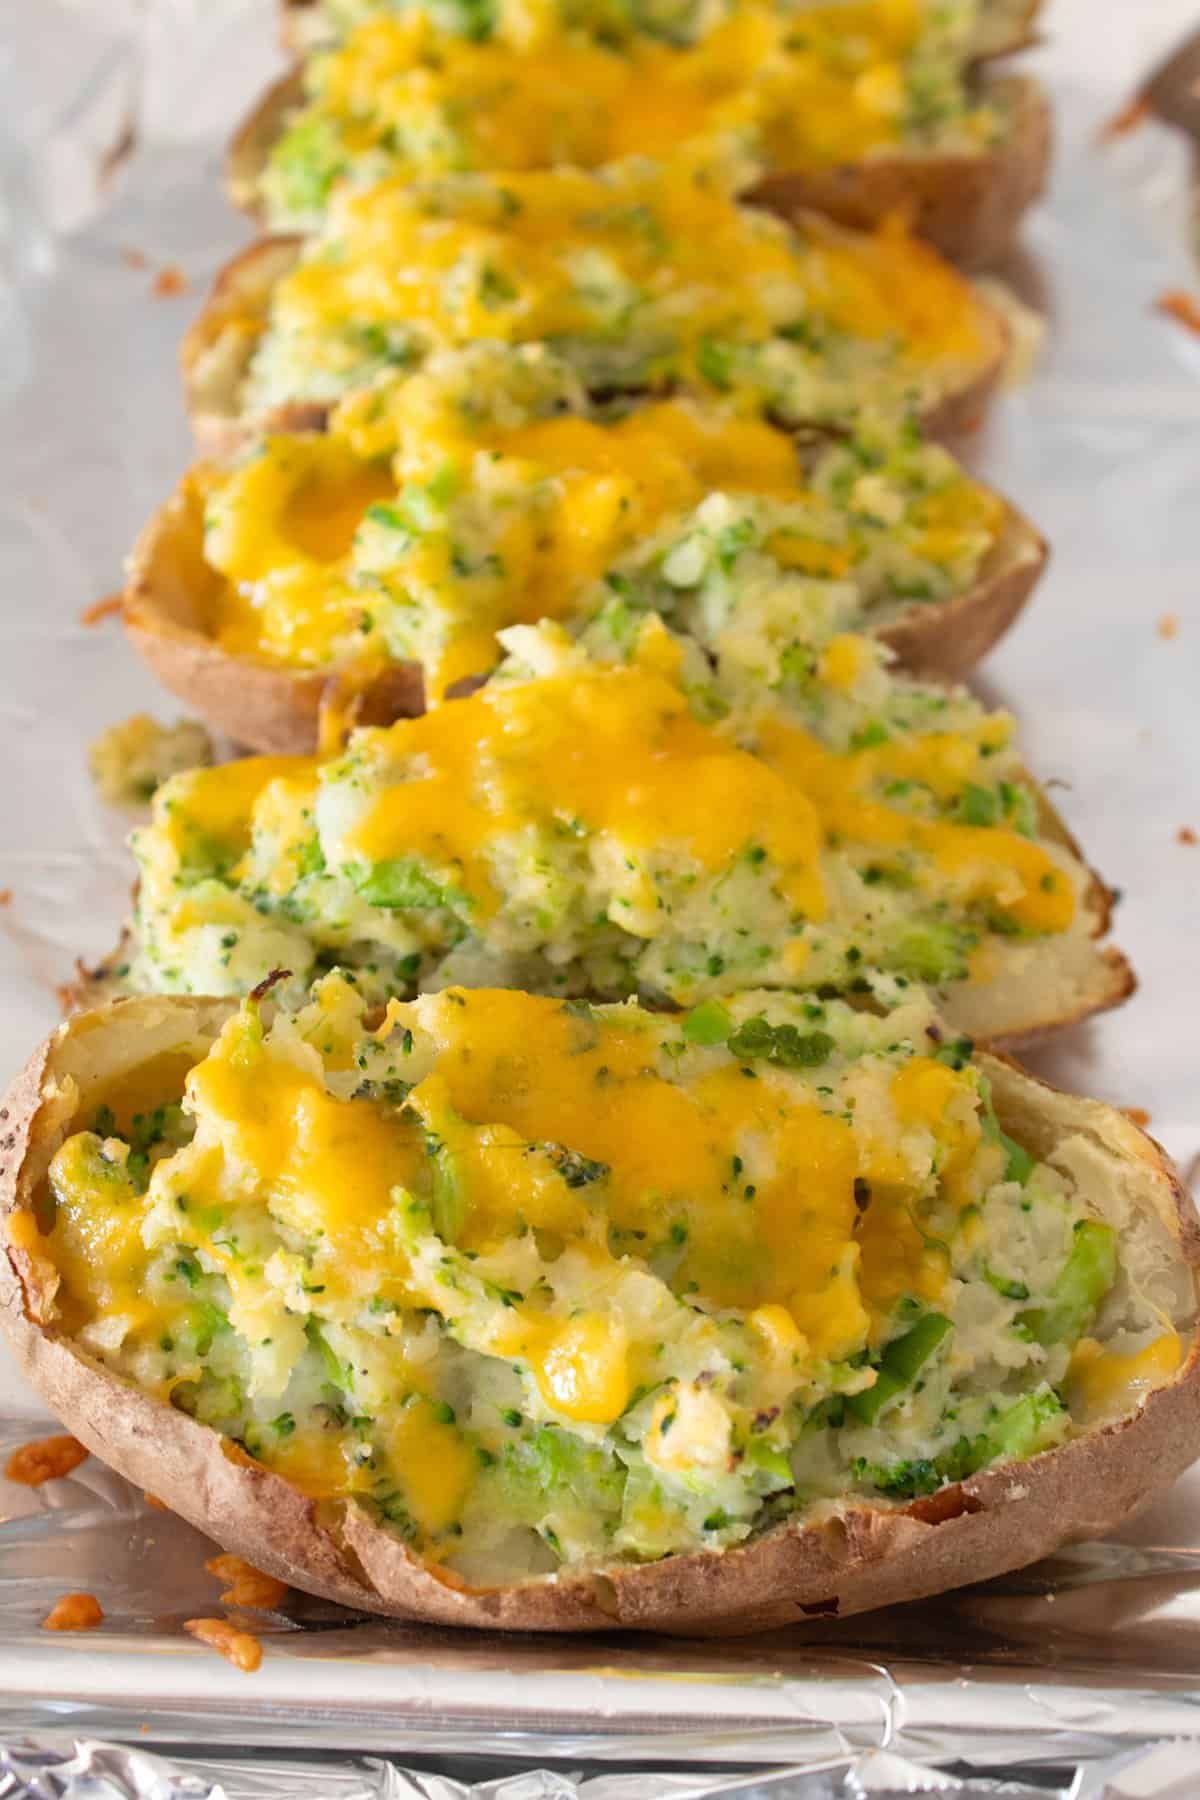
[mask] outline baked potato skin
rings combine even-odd
[[[897,213],[905,215],[913,231],[966,271],[996,267],[1010,250],[1022,217],[1045,188],[1052,147],[1050,107],[1037,83],[1024,77],[1008,77],[987,83],[982,98],[992,95],[1012,110],[1013,128],[999,145],[982,151],[920,154],[901,151],[814,170],[780,170],[769,173],[742,197],[788,219],[808,211],[822,213],[847,226],[870,230]],[[303,74],[297,67],[271,86],[240,126],[230,144],[226,162],[226,190],[233,205],[261,226],[265,224],[258,196],[260,175],[289,115],[303,100]]]
[[[265,324],[273,285],[291,269],[299,255],[303,240],[296,235],[258,238],[222,267],[215,279],[203,309],[182,338],[179,355],[188,413],[199,453],[205,460],[222,461],[234,456],[264,430],[323,430],[329,409],[316,404],[294,403],[276,409],[269,419],[246,420],[236,411],[236,393],[257,340]]]
[[[258,184],[270,153],[285,127],[288,115],[304,102],[304,67],[299,62],[268,87],[239,125],[229,143],[224,166],[225,191],[232,205],[260,227],[266,225],[258,194]]]
[[[1052,147],[1051,117],[1048,101],[1035,82],[1026,78],[1011,78],[989,85],[1014,108],[1014,128],[998,146],[979,153],[889,154],[811,171],[781,171],[768,174],[745,198],[787,218],[804,211],[824,213],[844,225],[868,230],[898,212],[905,215],[914,234],[929,241],[948,259],[968,271],[996,267],[1010,250],[1024,214],[1046,187]]]
[[[280,234],[256,239],[219,271],[205,304],[181,343],[180,364],[186,407],[199,457],[220,463],[236,455],[266,432],[323,430],[331,407],[315,402],[292,401],[262,413],[246,414],[239,410],[238,397],[256,342],[267,324],[274,285],[290,271],[301,253],[303,239],[295,234]],[[948,392],[929,407],[920,423],[929,436],[952,444],[977,429],[991,398],[1003,381],[1011,348],[1011,328],[1001,312],[979,296],[980,326],[988,341],[979,370],[959,388]]]
[[[1069,1541],[1108,1532],[1162,1490],[1200,1453],[1200,1334],[1194,1333],[1178,1375],[1150,1395],[1136,1414],[1032,1459],[985,1472],[902,1509],[860,1504],[837,1508],[822,1522],[779,1526],[747,1545],[505,1588],[475,1589],[430,1571],[353,1503],[314,1503],[211,1430],[129,1386],[46,1328],[55,1276],[31,1244],[32,1201],[52,1154],[77,1121],[89,1083],[74,1092],[61,1081],[79,1039],[90,1036],[91,1085],[136,1062],[149,1031],[173,1008],[187,1039],[191,1022],[211,1035],[230,1009],[223,1002],[176,1000],[123,1000],[65,1025],[37,1051],[0,1106],[0,1221],[7,1248],[0,1256],[0,1319],[25,1375],[80,1441],[134,1483],[154,1491],[192,1524],[281,1580],[363,1611],[432,1623],[527,1631],[646,1630],[701,1636],[732,1635],[788,1625],[815,1614],[845,1616],[934,1594],[1026,1565]],[[1061,1095],[1001,1059],[984,1058],[1002,1124],[1044,1154],[1065,1137],[1081,1132],[1103,1148],[1112,1178],[1141,1211],[1160,1217],[1194,1276],[1200,1266],[1200,1234],[1195,1213],[1158,1145],[1106,1106]]]
[[[309,672],[223,651],[204,630],[208,601],[218,581],[203,555],[203,517],[185,481],[147,525],[130,556],[123,606],[124,625],[134,648],[165,687],[212,726],[246,748],[266,754],[309,754],[317,747],[320,709],[339,679],[334,670]],[[952,681],[964,679],[1018,617],[1041,575],[1047,558],[1047,545],[1029,521],[1010,505],[1004,530],[970,589],[938,605],[915,603],[879,634],[912,673]],[[392,664],[355,685],[355,723],[386,724],[424,710],[424,683],[419,664]]]
[[[1095,957],[1070,995],[1048,998],[1042,983],[1032,985],[1027,996],[1026,1011],[1020,1023],[982,1038],[991,1049],[1006,1052],[1023,1049],[1098,1014],[1120,1006],[1133,995],[1138,985],[1135,970],[1118,947],[1101,942],[1110,932],[1115,896],[1098,872],[1088,864],[1082,848],[1042,788],[1038,788],[1039,829],[1044,836],[1064,848],[1088,870],[1089,879],[1081,900],[1087,916]]]

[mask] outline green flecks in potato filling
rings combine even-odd
[[[1086,872],[1070,852],[1039,832],[1034,794],[1011,745],[1009,719],[982,711],[968,695],[891,673],[878,643],[840,631],[812,651],[812,672],[765,689],[735,677],[726,689],[703,658],[693,684],[690,647],[650,613],[626,639],[599,616],[581,643],[553,625],[512,629],[507,663],[481,691],[385,729],[357,731],[344,754],[329,759],[255,758],[168,782],[133,844],[141,869],[134,987],[221,994],[249,992],[276,967],[304,985],[336,963],[351,966],[376,1000],[434,986],[508,984],[556,994],[627,995],[688,1006],[751,986],[810,987],[891,1002],[916,981],[950,992],[989,983],[1024,946],[1087,931]]]
[[[296,1014],[246,1001],[168,1099],[143,1111],[104,1098],[52,1163],[45,1249],[60,1274],[60,1321],[91,1356],[229,1437],[309,1494],[354,1499],[424,1556],[475,1580],[509,1580],[572,1565],[730,1545],[847,1494],[884,1505],[909,1501],[991,1464],[1037,1454],[1174,1371],[1179,1340],[1137,1290],[1116,1224],[1089,1211],[1066,1172],[1040,1161],[1002,1128],[969,1045],[949,1040],[923,997],[882,1014],[817,996],[753,992],[704,1003],[680,1017],[497,990],[452,989],[370,1015],[358,984],[331,974]]]

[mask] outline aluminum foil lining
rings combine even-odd
[[[0,1749],[0,1800],[273,1800],[285,1794],[289,1800],[599,1800],[827,1800],[901,1800],[901,1796],[944,1795],[963,1800],[1191,1800],[1200,1763],[1194,1750],[1175,1744],[1120,1754],[1088,1768],[1061,1769],[1052,1786],[1007,1777],[983,1778],[927,1769],[889,1752],[875,1752],[821,1769],[780,1769],[765,1775],[696,1777],[665,1772],[598,1774],[540,1768],[478,1781],[408,1769],[374,1757],[356,1757],[336,1767],[305,1761],[262,1758],[217,1766],[192,1758],[186,1762],[122,1745],[85,1739],[57,1748],[19,1743]]]
[[[1200,1794],[1200,1473],[1194,1472],[1116,1543],[1075,1547],[1042,1567],[924,1605],[727,1644],[638,1639],[515,1639],[391,1626],[296,1596],[285,1612],[244,1619],[265,1643],[262,1669],[246,1677],[181,1632],[182,1620],[216,1609],[206,1541],[92,1461],[37,1493],[0,1482],[0,1800],[399,1800],[749,1796],[1037,1795],[1069,1800],[1183,1800]],[[116,941],[128,895],[127,821],[104,811],[85,774],[86,743],[133,711],[176,713],[126,651],[118,626],[81,624],[83,609],[119,584],[122,555],[190,456],[174,367],[178,342],[210,276],[248,235],[220,196],[220,151],[233,123],[279,67],[269,0],[0,0],[0,768],[0,1080],[58,1017],[58,985]],[[1155,119],[1103,140],[1102,128],[1196,23],[1194,0],[1049,1],[1045,43],[1027,62],[1053,89],[1060,137],[1055,192],[1029,223],[1025,255],[1005,273],[1048,318],[1046,346],[1030,381],[1003,400],[973,453],[980,469],[1036,519],[1055,548],[1051,573],[978,684],[988,701],[1015,708],[1031,766],[1066,789],[1060,804],[1098,867],[1127,894],[1116,927],[1143,980],[1136,1002],[1038,1054],[1039,1073],[1139,1109],[1186,1171],[1200,1161],[1193,1022],[1200,1014],[1200,629],[1200,339],[1160,306],[1169,293],[1197,293],[1193,145]],[[35,1400],[0,1361],[0,1450],[46,1429]],[[105,1624],[85,1636],[53,1637],[39,1623],[61,1592],[88,1589],[103,1601]]]

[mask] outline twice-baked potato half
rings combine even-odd
[[[246,994],[279,967],[304,986],[333,963],[350,966],[373,1001],[457,982],[684,1006],[756,985],[889,997],[920,981],[936,991],[949,1024],[978,1038],[1014,1043],[1120,1001],[1133,985],[1125,959],[1103,944],[1109,901],[1019,763],[1006,715],[986,713],[967,693],[887,673],[882,648],[869,638],[836,632],[821,645],[774,644],[779,676],[773,689],[734,679],[668,634],[657,614],[632,619],[619,596],[577,642],[552,625],[506,632],[511,658],[481,690],[385,728],[361,728],[331,757],[256,757],[169,779],[154,796],[150,821],[131,838],[139,869],[135,947],[124,960],[126,982],[143,991]],[[728,655],[758,656],[753,640],[736,631]]]
[[[592,173],[567,167],[502,176],[459,175],[417,184],[394,178],[367,190],[338,189],[320,232],[309,239],[263,239],[226,266],[182,347],[188,408],[202,453],[222,457],[266,430],[321,425],[336,402],[401,371],[414,372],[435,352],[485,340],[514,345],[541,342],[563,357],[593,396],[673,390],[726,399],[792,427],[843,428],[865,412],[916,413],[940,436],[974,423],[1006,363],[1011,335],[1006,318],[965,278],[895,222],[873,234],[853,233],[814,214],[790,225],[760,209],[737,204],[716,172],[636,161]]]
[[[902,211],[913,230],[965,267],[993,266],[1007,251],[1022,214],[1043,186],[1049,154],[1049,108],[1036,82],[1014,76],[969,84],[962,74],[962,19],[939,7],[940,28],[919,29],[918,9],[842,5],[807,10],[802,23],[777,5],[740,6],[685,48],[638,35],[622,46],[601,42],[549,20],[534,38],[474,40],[446,34],[425,11],[379,15],[358,25],[340,46],[313,58],[271,87],[235,135],[226,165],[232,201],[270,232],[318,230],[335,185],[365,187],[392,176],[413,180],[465,170],[533,170],[566,163],[593,169],[630,155],[738,162],[743,194],[786,215],[816,209],[858,228],[871,228]]]
[[[325,434],[273,434],[234,465],[195,467],[142,535],[130,563],[123,616],[133,644],[170,689],[241,745],[267,753],[315,750],[320,711],[332,685],[354,688],[362,722],[384,723],[487,675],[503,656],[497,632],[549,616],[579,629],[618,592],[633,612],[655,611],[714,655],[717,635],[753,628],[769,608],[775,638],[811,639],[826,621],[877,632],[913,671],[955,679],[967,673],[1017,615],[1043,567],[1046,549],[1033,527],[1007,502],[969,477],[947,452],[906,429],[864,425],[846,440],[805,445],[769,423],[684,397],[615,408],[590,405],[566,362],[537,347],[480,346],[435,356],[424,371],[340,403]]]
[[[124,1001],[61,1026],[7,1096],[0,1166],[0,1319],[27,1378],[86,1447],[236,1553],[289,1584],[368,1611],[447,1624],[530,1630],[647,1629],[697,1634],[743,1632],[912,1599],[1028,1564],[1068,1541],[1108,1531],[1170,1482],[1200,1451],[1195,1216],[1158,1147],[1112,1109],[1057,1093],[1006,1063],[950,1042],[922,996],[880,1015],[806,995],[748,994],[677,1017],[500,992],[449,990],[367,1019],[358,990],[334,974],[295,1015],[266,1002]]]

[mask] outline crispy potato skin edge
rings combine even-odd
[[[224,1545],[287,1583],[369,1612],[442,1624],[517,1630],[645,1629],[701,1636],[730,1635],[787,1625],[814,1613],[846,1615],[933,1594],[1024,1566],[1067,1542],[1107,1532],[1163,1489],[1200,1453],[1200,1334],[1175,1380],[1151,1394],[1137,1414],[1054,1451],[980,1475],[906,1510],[846,1505],[818,1524],[779,1526],[748,1546],[514,1587],[476,1590],[432,1573],[354,1504],[322,1509],[211,1431],[134,1389],[30,1319],[21,1252],[0,1252],[0,1319],[26,1376],[86,1447]],[[1159,1146],[1111,1109],[1059,1094],[1001,1059],[987,1059],[1002,1117],[1036,1109],[1059,1138],[1081,1129],[1102,1140],[1145,1209],[1168,1220],[1180,1254],[1195,1272],[1200,1256],[1197,1218]],[[138,1008],[165,1003],[127,1000],[64,1027],[35,1054],[0,1106],[0,1222],[31,1205],[34,1172],[73,1124],[62,1118],[47,1132],[41,1105],[63,1035],[78,1028],[138,1031]],[[179,1000],[182,1019],[197,1003]]]

